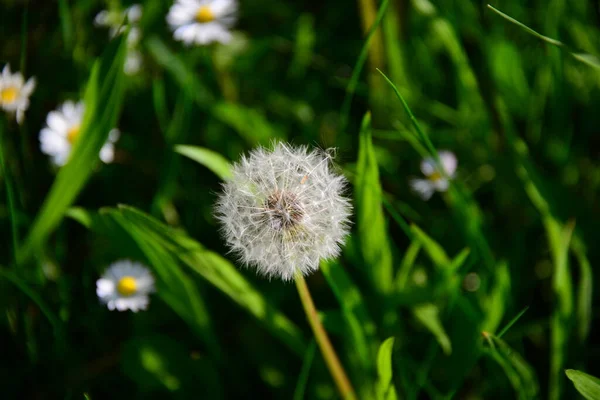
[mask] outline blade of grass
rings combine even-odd
[[[61,168],[51,189],[44,202],[28,235],[17,256],[18,263],[22,264],[32,257],[43,244],[60,222],[68,208],[72,204],[92,173],[99,159],[100,150],[106,141],[110,130],[115,126],[120,112],[125,90],[125,80],[123,72],[123,66],[126,49],[126,41],[120,38],[111,43],[101,58],[95,62],[85,95],[85,100],[86,109],[79,136],[73,147],[70,160],[65,166]]]
[[[564,43],[557,40],[541,34],[515,19],[488,4],[487,7],[508,21],[518,26],[530,34],[541,40],[568,52],[572,57],[583,63],[596,69],[600,69],[600,60],[595,56],[590,54],[571,51]]]
[[[382,208],[382,193],[379,178],[379,172],[372,142],[370,113],[367,113],[363,119],[360,135],[359,149],[355,187],[355,197],[358,235],[360,242],[361,251],[370,275],[372,285],[381,294],[390,293],[392,289],[393,279],[392,254],[387,233],[387,226]]]
[[[354,67],[353,72],[346,88],[346,94],[342,106],[340,114],[340,132],[344,132],[346,130],[350,112],[353,97],[356,90],[361,73],[368,56],[371,43],[376,32],[388,8],[389,0],[383,0],[378,11],[374,22],[370,28],[356,63]]]

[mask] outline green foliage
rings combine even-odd
[[[600,398],[600,379],[580,371],[571,369],[567,369],[565,372],[567,376],[573,383],[578,392],[587,400],[592,400]]]
[[[36,2],[0,1],[0,71],[6,63],[37,83],[21,126],[4,106],[9,97],[0,81],[0,310],[1,369],[2,398],[197,398],[334,399],[337,390],[308,324],[293,284],[264,279],[229,253],[214,216],[214,201],[234,162],[251,149],[278,141],[320,147],[332,160],[330,167],[349,178],[347,196],[353,199],[353,226],[339,259],[321,260],[320,269],[306,279],[320,317],[358,398],[394,400],[488,398],[599,398],[596,268],[600,260],[598,245],[600,174],[598,131],[600,124],[600,33],[597,4],[559,0],[527,4],[514,0],[499,3],[372,0],[314,2],[240,1],[230,43],[188,47],[175,39],[165,17],[173,1],[144,0],[137,44],[125,34],[115,36],[93,21],[102,8],[119,13],[135,2],[116,0]],[[109,264],[124,258],[146,264],[157,282],[147,311],[112,312],[97,299],[96,282]],[[81,129],[66,166],[53,169],[38,140],[50,112],[67,99],[87,104]],[[459,166],[453,178],[443,171],[426,178],[420,169],[421,159],[431,157],[440,168],[440,150],[455,152]],[[410,189],[412,179],[450,181],[426,202]],[[113,127],[121,130],[113,164],[98,163],[99,153]],[[123,68],[135,47],[143,66],[137,74],[126,75]]]

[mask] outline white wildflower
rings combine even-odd
[[[138,49],[142,37],[141,30],[138,26],[139,21],[141,20],[143,8],[140,4],[134,4],[126,9],[122,12],[104,10],[97,14],[94,20],[96,26],[108,27],[110,37],[112,38],[124,32],[128,29],[127,38],[127,53],[124,68],[124,72],[128,75],[135,75],[141,70],[143,60],[142,55]]]
[[[41,150],[52,158],[53,163],[57,166],[62,166],[68,161],[73,144],[78,139],[85,109],[83,102],[75,103],[71,101],[66,101],[56,110],[49,113],[46,120],[46,127],[40,131],[40,138]],[[120,133],[118,129],[112,129],[109,134],[109,138],[100,151],[100,158],[103,162],[108,163],[112,162],[114,158],[114,143],[118,140]]]
[[[259,273],[289,281],[298,273],[305,275],[318,269],[320,260],[336,257],[349,231],[349,219],[352,207],[349,201],[343,194],[347,182],[344,177],[333,172],[330,163],[332,156],[320,150],[309,150],[306,146],[295,147],[281,143],[276,143],[273,150],[258,148],[233,166],[231,179],[225,183],[216,208],[216,216],[222,224],[222,230],[228,244],[244,264],[256,267]]]
[[[35,88],[35,78],[29,78],[25,84],[23,74],[17,72],[11,75],[10,67],[7,63],[2,71],[0,78],[0,107],[11,114],[15,114],[16,116],[17,123],[21,124],[24,117],[24,112],[29,108],[29,98]]]
[[[238,5],[236,0],[177,0],[171,8],[167,16],[167,21],[174,31],[174,38],[188,45],[193,44],[204,45],[216,42],[224,43],[225,44],[230,42],[232,36],[230,30],[236,20],[236,16]]]
[[[124,311],[128,309],[135,312],[146,309],[149,303],[149,294],[155,291],[154,283],[154,279],[148,268],[139,263],[133,262],[126,260],[121,260],[110,265],[99,280],[97,280],[97,294],[101,302],[107,305],[110,310]]]
[[[422,199],[427,200],[432,196],[435,191],[442,192],[446,191],[449,186],[449,180],[453,178],[455,174],[457,166],[457,160],[455,155],[449,151],[439,151],[438,154],[445,176],[438,168],[433,158],[429,157],[421,161],[421,172],[425,175],[427,179],[413,179],[409,182],[411,187]]]

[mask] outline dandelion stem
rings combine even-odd
[[[328,368],[336,385],[343,399],[352,400],[356,399],[355,393],[342,365],[320,320],[310,293],[303,276],[298,274],[295,280],[298,292],[310,325],[313,331],[317,343]]]

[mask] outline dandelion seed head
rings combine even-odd
[[[285,280],[292,280],[298,272],[305,275],[317,270],[321,259],[333,258],[338,255],[349,231],[351,210],[351,203],[344,195],[347,180],[332,170],[331,155],[318,150],[312,150],[305,146],[293,146],[277,142],[272,149],[258,148],[233,166],[231,179],[223,185],[223,191],[216,205],[216,215],[222,226],[222,232],[229,246],[245,265],[255,267],[260,274]]]

